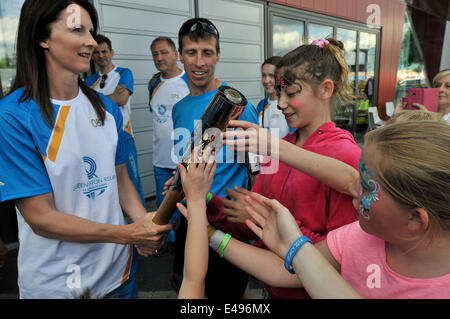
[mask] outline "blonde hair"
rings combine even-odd
[[[437,74],[435,76],[432,81],[432,85],[435,86],[436,86],[436,82],[440,80],[442,78],[446,76],[450,76],[450,69],[446,69],[448,70],[443,70],[441,71]]]
[[[421,110],[406,110],[393,115],[387,122],[386,124],[398,123],[399,122],[412,121],[429,120],[442,121],[442,115],[438,113],[434,112],[427,111]]]
[[[415,208],[421,208],[427,211],[432,221],[446,231],[450,231],[450,212],[449,208],[450,198],[450,127],[444,120],[423,120],[413,121],[400,121],[381,127],[366,134],[365,143],[371,151],[370,155],[372,159],[373,166],[371,168],[384,191],[396,201],[408,207]]]

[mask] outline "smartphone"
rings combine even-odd
[[[407,102],[407,105],[405,109],[410,110],[416,110],[418,109],[411,104],[415,103],[419,103],[425,106],[429,111],[434,112],[438,112],[439,92],[439,88],[408,88],[408,97],[403,98],[403,102]]]

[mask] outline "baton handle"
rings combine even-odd
[[[160,225],[164,225],[169,223],[174,211],[175,211],[177,203],[183,200],[184,196],[184,191],[177,189],[170,189],[166,195],[163,201],[157,211],[153,219],[153,223]]]

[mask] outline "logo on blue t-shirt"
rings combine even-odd
[[[78,183],[74,186],[73,191],[81,189],[84,195],[91,199],[94,199],[105,193],[108,186],[108,183],[116,179],[116,175],[101,177],[96,176],[97,166],[96,162],[93,158],[86,156],[82,157],[84,168],[88,181]]]
[[[167,111],[167,107],[163,105],[159,105],[158,108],[158,115],[156,116],[156,120],[159,124],[163,124],[167,122],[168,115],[165,115]]]
[[[96,162],[91,158],[86,156],[84,157],[83,158],[83,162],[88,165],[85,165],[85,170],[89,180],[90,180],[94,177],[98,177],[99,176],[95,175],[96,167]]]
[[[164,115],[166,113],[167,109],[164,105],[160,105],[158,108],[158,112],[160,115]]]
[[[83,193],[89,198],[94,199],[104,193],[107,187],[106,181],[105,183],[102,178],[98,178],[98,177],[95,173],[97,169],[96,163],[91,157],[84,156],[83,161],[85,165],[85,171],[89,181],[83,189]]]

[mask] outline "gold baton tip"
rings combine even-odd
[[[235,90],[231,88],[227,88],[229,89],[224,90],[224,94],[227,99],[236,104],[240,104],[242,102],[242,98],[240,94]]]

